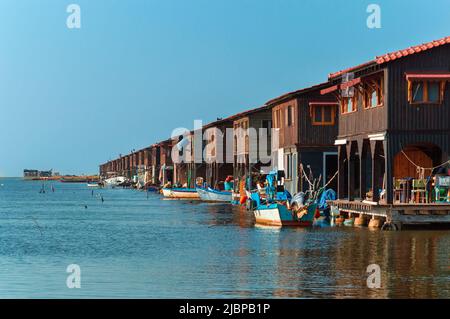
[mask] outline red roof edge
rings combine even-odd
[[[404,49],[392,52],[379,56],[375,57],[375,59],[360,65],[342,70],[334,73],[329,74],[329,79],[335,78],[349,72],[355,71],[374,64],[378,64],[378,65],[394,61],[394,60],[408,56],[414,54],[432,49],[450,43],[450,35],[441,39],[429,42],[414,46]]]
[[[284,94],[276,98],[272,99],[267,102],[266,101],[266,106],[270,106],[274,104],[278,103],[288,98],[292,98],[300,94],[305,93],[316,90],[326,88],[324,87],[332,85],[328,82],[328,81],[326,82],[325,82],[308,87],[304,88],[294,91]]]

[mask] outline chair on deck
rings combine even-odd
[[[439,203],[446,203],[450,202],[450,176],[436,176],[435,179],[435,186],[434,190],[435,196],[435,201]]]
[[[428,203],[428,194],[427,183],[427,179],[415,179],[412,181],[412,185],[411,198],[414,203]]]
[[[394,177],[394,203],[407,203],[408,201],[408,180],[406,179],[395,179]]]

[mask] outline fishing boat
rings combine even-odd
[[[266,178],[267,182],[267,186],[265,190],[265,197],[263,197],[257,192],[252,192],[249,199],[251,203],[250,207],[253,211],[256,222],[256,224],[269,226],[284,227],[305,227],[312,226],[318,205],[312,201],[304,205],[300,206],[296,204],[290,204],[291,196],[284,188],[282,175],[279,170],[268,174]]]
[[[218,191],[209,187],[207,188],[196,188],[197,192],[199,196],[202,201],[211,202],[225,202],[230,203],[232,199],[232,192],[230,191]]]
[[[128,180],[127,178],[122,176],[117,176],[119,177],[114,177],[104,180],[104,185],[108,187],[113,187],[120,186],[127,182]]]
[[[199,195],[196,189],[186,188],[163,188],[162,191],[163,195],[165,198],[178,199],[200,199]]]
[[[317,205],[315,204],[310,205],[303,210],[298,212],[293,211],[289,209],[286,204],[282,203],[275,203],[268,205],[263,205],[259,206],[254,210],[254,214],[257,225],[258,224],[270,226],[297,227],[308,227],[313,225],[314,219],[315,214]]]

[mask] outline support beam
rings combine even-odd
[[[348,192],[348,200],[350,201],[354,200],[354,189],[355,191],[354,184],[354,162],[352,156],[352,143],[354,142],[351,142],[346,145],[347,159],[347,165],[348,169],[347,174],[347,178],[348,184],[347,182]]]

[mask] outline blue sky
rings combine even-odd
[[[450,35],[450,0],[417,1],[407,0],[362,1],[358,0],[157,0],[1,0],[0,6],[0,176],[21,176],[23,168],[55,169],[63,173],[97,173],[98,164],[168,137],[175,127],[192,127],[194,118],[209,121],[261,105],[268,100],[289,91],[325,81],[328,73],[361,63],[384,53]],[[66,24],[66,6],[75,2],[81,6],[81,29],[67,29]],[[382,11],[382,29],[368,29],[366,8],[371,3],[380,4]]]

